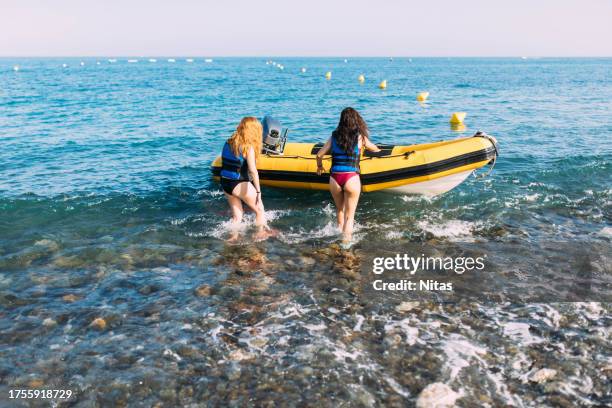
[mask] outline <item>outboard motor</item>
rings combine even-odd
[[[288,129],[282,129],[280,122],[269,116],[265,116],[262,121],[263,129],[262,142],[263,140],[263,153],[279,155],[283,153],[287,137]]]

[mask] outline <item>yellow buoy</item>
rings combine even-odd
[[[421,92],[417,94],[417,101],[422,102],[426,101],[429,95],[429,92]]]
[[[365,77],[362,73],[360,76],[359,74],[358,80],[360,83],[364,83],[365,81]]]
[[[329,71],[325,74],[325,78],[328,80],[330,80],[332,76],[332,75],[331,71]]]
[[[457,132],[462,132],[466,130],[466,125],[463,123],[451,123],[450,126],[452,131]]]
[[[387,80],[384,80],[380,82],[379,87],[381,89],[386,89],[387,85]]]
[[[463,123],[466,116],[466,112],[454,112],[451,117],[450,122],[450,123],[455,124]]]

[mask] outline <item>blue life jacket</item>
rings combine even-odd
[[[242,180],[249,181],[249,177],[247,161],[242,154],[238,156],[234,154],[228,142],[225,142],[222,152],[222,168],[220,173],[221,177],[233,180]]]
[[[355,172],[359,173],[359,159],[360,161],[359,152],[359,147],[357,142],[356,144],[353,153],[349,154],[342,149],[336,142],[334,134],[331,138],[332,142],[331,147],[332,162],[331,173],[342,172]]]

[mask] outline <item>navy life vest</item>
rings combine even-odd
[[[243,180],[248,181],[249,177],[247,161],[242,154],[238,156],[234,154],[228,142],[225,142],[222,152],[222,162],[221,177],[233,180]]]
[[[355,172],[359,173],[359,163],[360,157],[359,146],[356,142],[353,153],[349,154],[342,149],[336,142],[334,134],[331,138],[332,142],[331,147],[332,162],[331,173],[344,172]]]

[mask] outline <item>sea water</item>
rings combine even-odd
[[[157,64],[120,58],[111,64],[106,58],[0,59],[0,277],[1,401],[6,401],[9,389],[36,387],[72,390],[80,404],[162,403],[170,405],[197,402],[239,405],[324,400],[330,407],[345,402],[364,406],[412,404],[425,386],[439,381],[454,389],[464,406],[595,404],[609,403],[610,349],[612,89],[612,59],[424,58],[276,58],[283,71],[261,58],[215,58],[213,62],[158,59]],[[482,129],[498,138],[500,157],[492,174],[482,179],[472,178],[445,195],[430,198],[374,193],[362,195],[357,213],[356,243],[348,252],[338,248],[333,206],[328,192],[262,189],[268,217],[278,236],[263,242],[253,240],[251,215],[240,230],[230,229],[228,208],[219,186],[211,178],[210,165],[242,116],[272,115],[288,128],[290,142],[324,142],[329,136],[344,106],[356,107],[369,124],[372,142],[403,145],[463,137]],[[397,253],[425,256],[486,256],[486,272],[455,277],[455,298],[372,291],[371,257]],[[453,111],[467,111],[466,130],[456,132],[447,123]],[[535,373],[542,367],[556,372],[544,382]],[[425,105],[415,101],[419,91],[431,92]],[[386,78],[387,90],[376,86]]]

